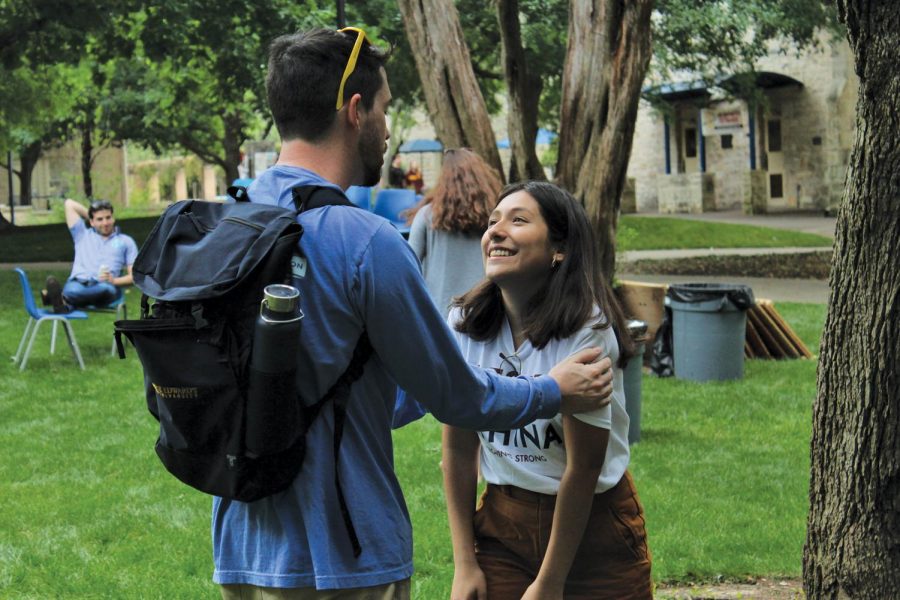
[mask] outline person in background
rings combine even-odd
[[[88,306],[104,307],[117,300],[124,293],[123,288],[133,283],[132,268],[138,253],[138,248],[133,238],[120,232],[116,226],[111,203],[103,200],[93,200],[88,208],[73,199],[66,199],[64,205],[66,222],[74,242],[74,259],[71,273],[64,286],[60,287],[58,280],[52,276],[48,277],[42,295],[43,304],[50,306],[58,313],[65,313],[77,308]],[[90,227],[85,224],[86,219]]]
[[[597,409],[611,392],[611,363],[594,348],[569,358],[540,377],[511,379],[468,365],[428,294],[416,258],[399,232],[385,219],[347,203],[305,210],[296,218],[305,231],[298,244],[292,283],[299,290],[304,318],[296,361],[299,398],[308,406],[322,399],[343,373],[357,349],[368,343],[374,353],[348,391],[339,457],[334,456],[336,412],[327,405],[306,433],[306,459],[295,481],[284,491],[247,504],[215,497],[212,503],[213,578],[226,600],[247,598],[409,600],[413,567],[412,526],[394,467],[391,425],[397,385],[409,391],[438,419],[466,428],[506,428],[519,426],[538,417]],[[268,104],[282,142],[278,163],[258,176],[247,191],[254,202],[294,209],[293,190],[300,185],[344,190],[353,185],[374,186],[380,179],[388,135],[385,115],[392,98],[384,66],[388,54],[371,43],[361,28],[319,29],[278,37],[270,46],[266,83]]]
[[[624,315],[600,270],[597,247],[586,212],[569,193],[547,182],[524,182],[505,188],[481,240],[486,279],[456,302],[448,320],[469,363],[489,367],[510,378],[543,373],[560,358],[587,347],[601,346],[616,363],[612,404],[590,413],[538,419],[522,428],[473,431],[448,425],[443,428],[443,470],[455,565],[452,599],[527,600],[642,600],[652,598],[650,553],[647,546],[643,510],[627,467],[629,462],[628,425],[621,367],[633,349],[624,327]],[[477,511],[475,503],[478,465],[487,484]]]
[[[399,154],[395,154],[390,166],[388,176],[388,183],[390,188],[404,188],[406,179],[405,172],[404,172],[401,158]]]
[[[444,154],[442,168],[438,181],[423,199],[407,216],[411,224],[409,243],[422,264],[423,275],[432,298],[443,315],[447,313],[452,298],[467,291],[483,278],[484,272],[481,257],[481,235],[487,227],[488,218],[493,209],[502,186],[499,176],[480,156],[468,149],[448,149]]]
[[[406,173],[405,178],[405,183],[407,187],[412,187],[416,194],[421,194],[425,184],[424,183],[423,175],[420,167],[417,161],[411,161],[409,169]]]

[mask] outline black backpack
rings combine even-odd
[[[372,348],[364,331],[357,344],[350,365],[324,397],[311,406],[305,406],[296,393],[295,370],[276,379],[250,369],[254,328],[266,285],[291,282],[291,263],[303,231],[296,218],[300,212],[326,205],[353,205],[335,188],[303,185],[292,190],[296,211],[268,205],[250,203],[244,188],[229,188],[234,204],[188,200],[175,203],[165,211],[142,246],[133,267],[134,284],[142,291],[140,320],[117,320],[114,328],[119,355],[124,358],[123,335],[134,345],[144,370],[147,406],[161,426],[155,450],[165,467],[181,481],[201,491],[232,500],[251,502],[285,490],[299,473],[305,457],[305,433],[324,404],[332,402],[335,412],[335,461],[336,465],[350,385],[361,375]],[[339,501],[356,555],[361,552],[335,471]]]

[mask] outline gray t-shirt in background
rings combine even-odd
[[[423,274],[429,293],[442,314],[447,315],[452,298],[466,292],[482,279],[484,275],[481,251],[481,236],[434,230],[432,226],[432,211],[430,205],[425,205],[416,215],[411,226],[409,237],[410,245],[422,264]]]

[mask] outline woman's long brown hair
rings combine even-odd
[[[612,289],[610,279],[600,272],[599,250],[585,210],[571,194],[556,185],[547,182],[529,181],[510,185],[503,189],[497,202],[518,191],[524,191],[534,198],[548,227],[548,235],[552,246],[564,254],[564,258],[550,273],[544,285],[530,300],[524,319],[525,335],[538,350],[554,339],[564,339],[576,333],[590,321],[595,305],[599,306],[604,318],[595,328],[606,328],[612,326],[619,345],[619,366],[624,366],[628,358],[634,354],[634,344],[627,331],[624,313]],[[490,340],[498,334],[505,314],[499,287],[486,278],[464,295],[454,300],[454,306],[462,307],[462,320],[456,324],[456,329],[479,341]]]
[[[488,217],[496,205],[498,195],[502,187],[502,183],[497,173],[477,154],[468,149],[448,149],[444,154],[441,174],[435,186],[423,199],[419,204],[407,213],[407,222],[411,223],[416,213],[426,205],[430,204],[432,212],[432,229],[471,235],[476,234],[480,235],[487,227]]]

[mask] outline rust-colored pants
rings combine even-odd
[[[601,600],[643,600],[652,598],[651,561],[647,545],[643,510],[630,475],[627,471],[618,484],[604,493],[595,495],[590,517],[567,580],[564,594],[566,599]],[[549,542],[556,497],[528,491],[512,486],[500,486],[488,484],[474,519],[477,559],[486,577],[489,600],[518,600],[537,575]]]

